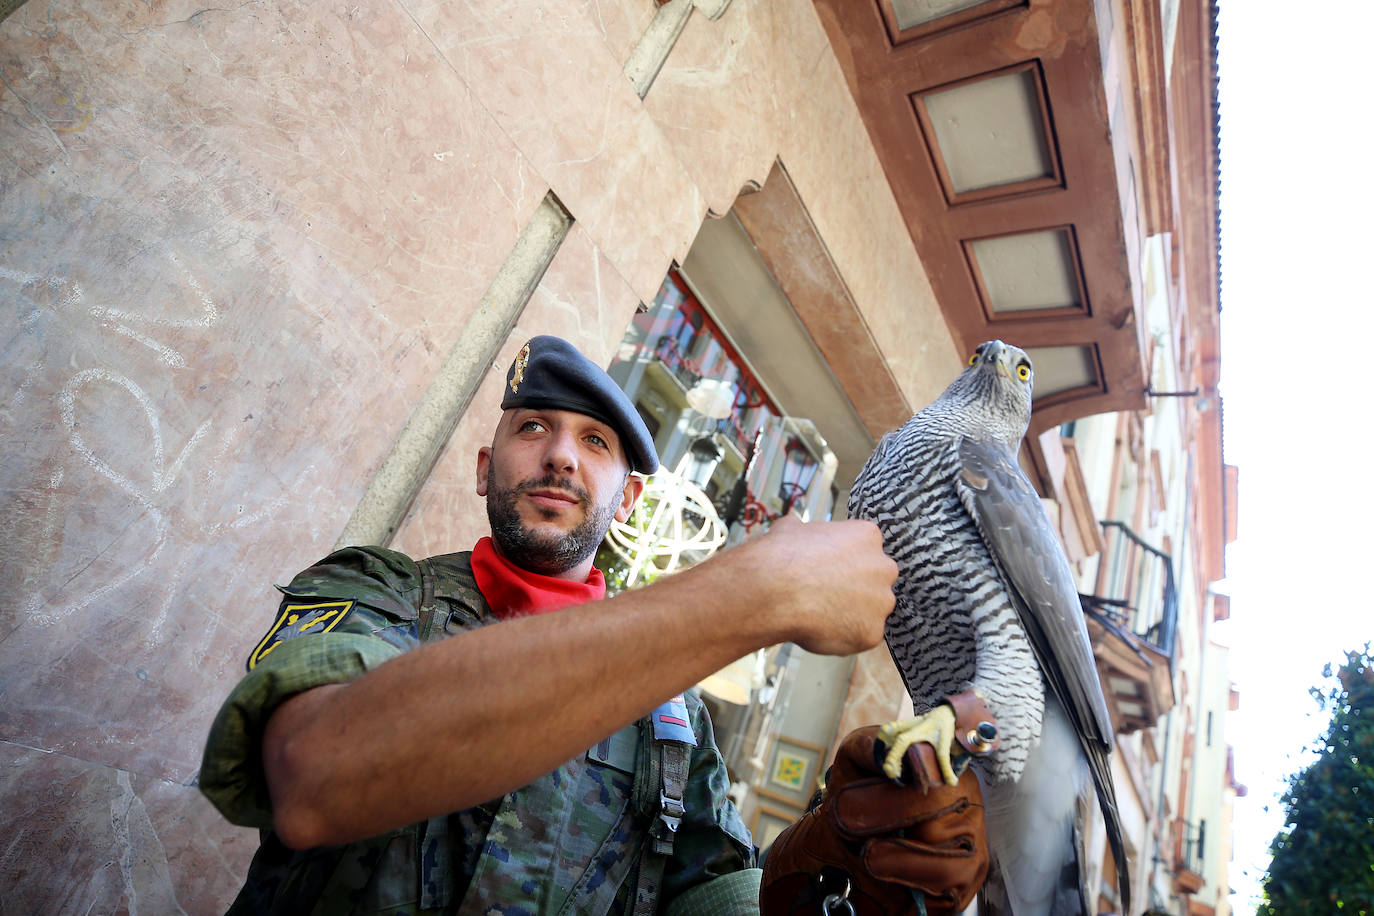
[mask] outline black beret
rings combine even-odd
[[[510,367],[501,408],[559,409],[585,414],[611,426],[617,434],[633,471],[652,475],[658,468],[659,462],[652,436],[630,399],[608,374],[564,339],[542,334],[533,338],[525,344]]]

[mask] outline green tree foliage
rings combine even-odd
[[[1259,916],[1315,913],[1374,915],[1374,671],[1369,644],[1360,652],[1350,652],[1331,684],[1331,666],[1324,671],[1329,684],[1311,691],[1331,717],[1328,732],[1314,748],[1319,756],[1310,766],[1290,777],[1288,788],[1281,800],[1286,810],[1285,825],[1271,844],[1272,861],[1264,881],[1265,902],[1256,910]]]

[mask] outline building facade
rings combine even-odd
[[[1140,912],[1226,912],[1231,770],[1221,722],[1235,699],[1208,628],[1230,605],[1213,592],[1235,524],[1235,472],[1223,464],[1219,399],[1214,6],[1187,0],[577,0],[321,4],[268,0],[217,10],[184,3],[0,2],[0,300],[7,322],[0,510],[15,536],[0,551],[11,594],[0,606],[0,816],[12,840],[0,852],[0,903],[19,912],[220,911],[239,886],[257,835],[225,825],[193,786],[206,727],[277,608],[272,588],[341,543],[382,543],[418,556],[467,548],[486,528],[472,467],[496,417],[505,368],[530,335],[558,333],[607,366],[644,411],[673,480],[657,492],[683,549],[635,567],[635,543],[607,557],[628,587],[762,529],[784,512],[815,519],[842,516],[849,483],[880,437],[937,396],[979,341],[997,336],[1028,349],[1038,368],[1035,413],[1022,458],[1073,560],[1119,735],[1115,768]],[[800,810],[839,735],[909,707],[885,648],[838,660],[779,645],[705,682],[744,813],[761,845]],[[1105,913],[1116,907],[1100,826],[1090,845]]]

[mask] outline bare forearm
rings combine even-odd
[[[471,807],[526,784],[748,651],[791,640],[818,652],[842,654],[867,648],[880,640],[897,568],[883,555],[877,529],[862,523],[838,523],[846,527],[800,525],[787,519],[779,530],[653,586],[601,602],[484,628],[405,654],[346,685],[318,688],[287,701],[271,717],[264,740],[264,759],[279,834],[288,845],[299,847],[350,841],[450,811]]]
[[[709,583],[721,577],[688,573],[650,589],[549,615],[519,619],[467,633],[404,655],[347,685],[310,692],[286,704],[270,724],[265,759],[280,831],[291,845],[306,846],[355,840],[440,813],[470,807],[524,785],[746,652],[790,637],[767,629],[762,616],[743,613]]]

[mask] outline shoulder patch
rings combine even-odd
[[[295,603],[284,604],[279,618],[247,659],[247,669],[251,670],[264,658],[284,642],[305,635],[313,635],[330,631],[347,616],[356,603],[353,599],[309,604]]]

